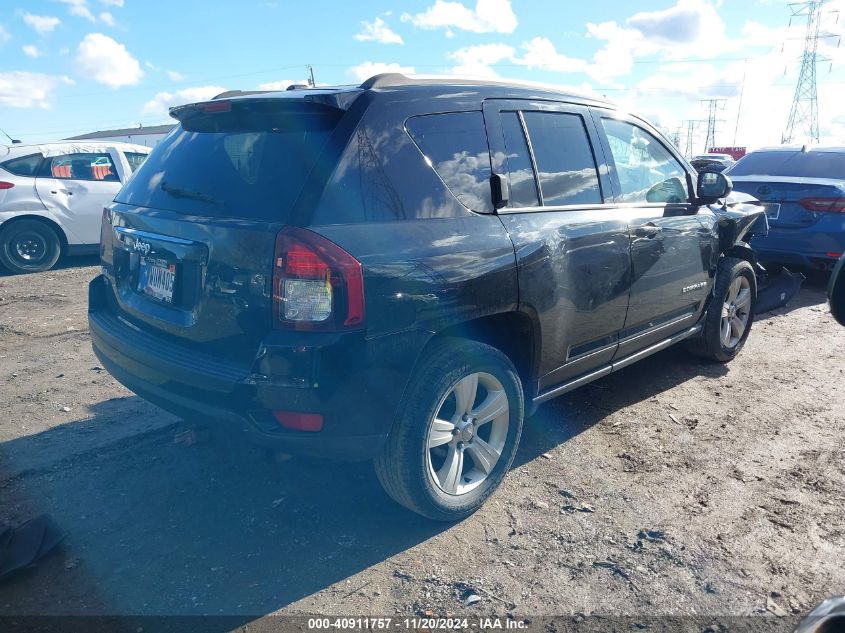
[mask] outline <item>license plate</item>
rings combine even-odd
[[[781,205],[779,204],[765,204],[764,206],[767,218],[771,220],[776,220],[779,218],[779,214]]]
[[[174,286],[176,277],[176,264],[169,263],[165,260],[149,258],[142,256],[140,261],[138,289],[145,294],[158,300],[168,303],[172,303]]]

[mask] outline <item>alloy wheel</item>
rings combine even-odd
[[[743,276],[737,276],[730,285],[722,310],[720,333],[721,342],[724,347],[730,349],[736,346],[740,341],[746,329],[750,314],[752,294],[750,284],[747,278]]]
[[[430,421],[426,448],[428,469],[433,482],[440,490],[451,495],[464,495],[483,483],[493,471],[501,457],[508,435],[510,416],[508,398],[502,383],[491,374],[479,372],[467,375],[454,384],[441,401],[434,418]]]

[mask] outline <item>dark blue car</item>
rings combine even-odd
[[[776,147],[758,150],[747,155],[726,172],[733,181],[735,190],[750,194],[764,203],[770,227],[768,236],[754,236],[752,244],[762,262],[789,264],[820,269],[830,269],[845,250],[845,147]]]

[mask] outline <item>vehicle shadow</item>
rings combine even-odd
[[[201,622],[203,630],[230,630],[329,588],[338,607],[359,591],[372,592],[391,575],[403,571],[402,553],[451,527],[422,519],[391,501],[382,491],[369,463],[346,464],[296,457],[278,464],[261,451],[238,443],[210,440],[192,443],[193,435],[177,435],[188,426],[179,421],[42,467],[21,478],[5,479],[0,466],[0,520],[18,521],[49,512],[68,535],[59,555],[46,558],[36,569],[1,587],[0,614],[226,616]],[[546,405],[527,421],[516,463],[522,465],[602,421],[611,413],[700,375],[724,375],[726,367],[692,360],[683,350],[668,350]],[[134,397],[93,406],[94,417],[6,443],[2,448],[20,463],[43,451],[46,445],[67,443],[68,436],[96,432],[98,425],[135,424],[154,413],[151,406]],[[394,568],[369,569],[398,555]],[[307,612],[308,602],[295,605],[298,612]]]
[[[704,361],[693,356],[681,346],[675,346],[639,361],[635,364],[564,395],[541,406],[534,415],[526,419],[523,434],[514,464],[520,466],[589,429],[614,413],[636,403],[653,398],[685,382],[702,376],[716,378],[726,375],[729,370],[726,365]]]
[[[230,616],[224,622],[205,621],[202,629],[230,630],[334,585],[426,540],[450,526],[427,521],[396,505],[382,492],[369,463],[337,463],[298,457],[278,464],[257,448],[209,439],[186,446],[173,440],[187,425],[179,423],[90,452],[19,479],[3,482],[0,471],[0,519],[21,521],[46,511],[68,533],[60,554],[44,560],[38,568],[1,587],[0,615],[103,615]],[[24,437],[5,446],[22,460],[38,441]]]
[[[29,273],[27,274],[37,275],[51,272],[52,271],[76,268],[80,268],[99,265],[99,255],[84,255],[64,256],[59,261],[50,271],[44,271],[44,273]],[[0,278],[14,276],[12,273],[0,265]]]

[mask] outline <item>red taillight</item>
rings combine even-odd
[[[827,257],[836,258],[836,259],[840,258],[843,254],[844,253],[838,252],[827,252],[826,255]]]
[[[800,205],[808,211],[819,212],[845,212],[845,197],[831,198],[833,197],[817,198],[804,198],[800,200]]]
[[[284,261],[284,268],[285,274],[291,276],[302,279],[327,279],[330,274],[329,266],[313,251],[306,247],[300,244],[294,243],[288,251]]]
[[[276,238],[273,277],[273,319],[275,328],[286,329],[334,331],[358,329],[364,325],[363,273],[361,264],[347,252],[329,240],[311,231],[301,228],[289,227],[282,230]]]
[[[0,181],[0,190],[7,190],[12,188],[15,186],[14,183],[12,183],[4,181]]]
[[[314,432],[319,432],[323,426],[323,416],[318,414],[314,414],[276,410],[272,413],[282,427],[295,430]]]

